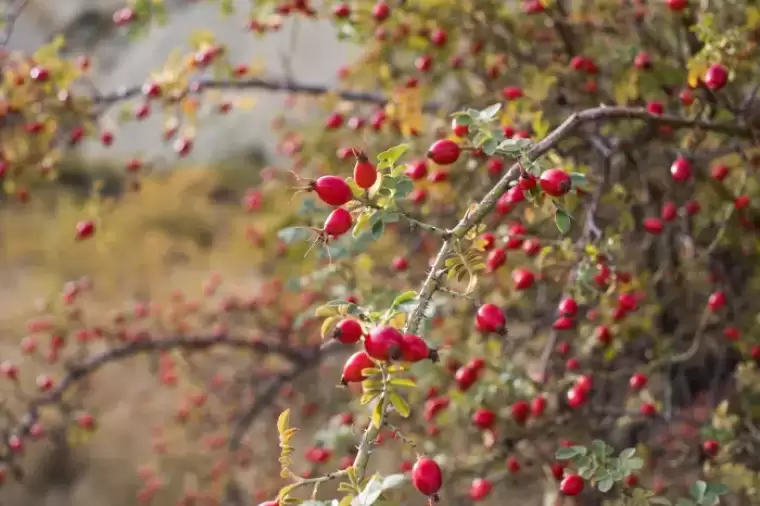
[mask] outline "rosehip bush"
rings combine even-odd
[[[451,2],[357,1],[312,5],[308,0],[256,2],[249,14],[222,0],[219,6],[241,28],[263,37],[300,18],[328,18],[341,39],[363,45],[363,56],[340,72],[337,89],[253,76],[212,33],[197,33],[178,57],[143,82],[107,95],[92,94],[85,86],[88,65],[60,56],[61,39],[33,54],[5,56],[2,172],[7,193],[22,203],[34,198],[29,182],[51,176],[64,147],[90,141],[109,145],[118,132],[104,131],[97,118],[109,106],[126,103],[125,122],[160,113],[172,118],[163,134],[181,159],[192,154],[195,121],[208,110],[221,114],[235,106],[206,92],[221,89],[259,89],[291,92],[290,105],[304,102],[309,117],[287,110],[274,122],[284,166],[269,172],[242,200],[254,223],[274,213],[278,226],[259,232],[253,246],[268,251],[258,270],[267,283],[248,300],[227,299],[208,315],[179,295],[170,309],[141,307],[118,315],[105,327],[85,325],[77,299],[90,289],[85,281],[67,285],[59,305],[31,321],[20,350],[27,356],[37,353],[42,340],[55,372],[26,377],[27,361],[2,361],[0,372],[16,397],[4,427],[3,474],[21,476],[24,447],[45,435],[43,408],[53,408],[66,423],[91,432],[97,425],[84,399],[73,408],[69,400],[88,376],[111,362],[140,354],[159,355],[159,381],[170,386],[179,380],[177,354],[202,361],[207,391],[227,400],[228,411],[187,431],[212,431],[209,447],[225,450],[206,475],[208,491],[184,491],[180,503],[352,505],[502,501],[504,490],[527,486],[553,504],[575,496],[585,503],[705,505],[751,502],[760,479],[757,451],[760,342],[757,321],[760,137],[759,71],[760,9],[748,0],[595,1],[582,4],[561,0]],[[139,0],[114,14],[114,23],[137,36],[168,19],[162,3]],[[253,421],[270,407],[276,413],[260,444],[278,434],[279,457],[254,456]],[[85,247],[109,227],[84,213],[71,235],[76,247]],[[322,424],[309,445],[297,439],[296,393],[302,398],[301,415],[318,415]],[[248,465],[271,473],[250,491],[237,472]],[[342,388],[339,404],[318,405],[316,388]],[[312,384],[292,384],[296,377],[321,362],[326,365]],[[162,485],[152,476],[137,499],[155,501]],[[135,157],[124,169],[136,182],[148,162]],[[388,447],[395,473],[377,463],[383,447]],[[218,376],[222,362],[237,372],[228,381]],[[187,406],[177,416],[185,420],[194,408]],[[191,402],[204,405],[206,391]]]

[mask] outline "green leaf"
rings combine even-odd
[[[377,155],[377,159],[379,163],[378,170],[382,165],[382,168],[394,166],[398,159],[411,147],[406,144],[400,144],[385,151]]]
[[[403,198],[413,191],[414,187],[414,183],[409,177],[404,175],[399,175],[396,179],[395,191],[398,198]]]
[[[375,475],[370,480],[358,496],[353,499],[350,506],[372,506],[379,498],[383,491],[382,484],[382,479],[379,475]]]
[[[575,450],[577,455],[582,456],[586,456],[588,452],[588,449],[583,446],[578,445],[570,447]]]
[[[627,448],[622,451],[620,455],[620,459],[623,460],[627,460],[631,458],[635,455],[637,449],[633,448]]]
[[[519,144],[517,143],[515,139],[506,139],[501,141],[497,147],[497,151],[501,153],[508,154],[517,153],[521,151]]]
[[[401,216],[397,213],[384,213],[382,217],[384,223],[395,223],[399,221]]]
[[[644,464],[643,458],[636,457],[632,457],[623,463],[627,470],[639,470],[643,468]]]
[[[278,238],[284,242],[289,244],[298,241],[306,240],[311,236],[311,232],[308,228],[300,227],[287,227],[289,228],[284,228],[278,231]]]
[[[719,498],[716,494],[715,494],[708,492],[707,492],[704,497],[699,503],[703,506],[714,506],[720,503]]]
[[[704,499],[707,488],[707,483],[700,480],[691,485],[689,489],[689,492],[692,498],[698,503],[699,503]]]
[[[601,460],[612,453],[609,451],[613,449],[602,440],[592,440],[591,450],[594,456]]]
[[[385,226],[384,221],[381,219],[373,223],[371,230],[371,235],[374,240],[378,240],[383,235]]]
[[[489,121],[496,117],[502,107],[502,103],[497,103],[490,106],[483,110],[479,114],[479,119],[482,121]]]
[[[567,460],[572,459],[580,455],[579,454],[576,447],[570,447],[566,448],[560,448],[556,451],[555,456],[556,460]]]
[[[600,480],[597,484],[597,488],[600,492],[604,493],[609,492],[612,488],[614,486],[615,482],[612,478],[608,477],[607,478]]]
[[[692,500],[684,498],[678,498],[676,502],[676,506],[694,506],[695,504]]]
[[[707,486],[707,493],[714,494],[718,496],[726,494],[730,491],[729,487],[723,484],[717,483],[709,483]]]
[[[394,299],[391,305],[392,308],[404,303],[412,300],[417,297],[417,291],[410,290],[399,295]]]
[[[557,227],[561,234],[566,234],[570,231],[571,227],[571,220],[569,215],[564,211],[560,209],[556,209],[555,214],[555,223]]]
[[[383,410],[384,402],[377,402],[373,410],[371,418],[371,424],[375,427],[379,428],[382,424],[383,414],[384,416]]]
[[[651,504],[663,506],[671,506],[672,504],[670,500],[668,498],[660,496],[656,496],[649,498],[650,505]]]
[[[482,147],[483,151],[486,155],[491,156],[495,154],[498,148],[499,144],[497,140],[493,138],[489,138],[483,143]]]
[[[473,122],[473,118],[465,112],[460,113],[455,113],[454,118],[454,124],[457,126],[470,126]]]
[[[398,394],[394,392],[390,392],[388,395],[391,403],[393,407],[402,417],[407,418],[409,417],[411,413],[409,405],[405,399]]]
[[[585,174],[574,172],[569,174],[572,183],[572,187],[583,186],[587,184],[587,178]]]
[[[382,484],[382,490],[385,491],[396,487],[406,481],[406,476],[403,474],[394,474],[388,476],[383,479]]]
[[[586,480],[590,479],[594,474],[595,470],[595,466],[594,466],[590,464],[589,465],[585,465],[580,467],[578,470],[579,475]]]

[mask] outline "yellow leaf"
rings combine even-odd
[[[406,400],[398,394],[394,392],[389,392],[389,399],[391,403],[394,408],[401,416],[405,418],[409,417],[410,413],[410,408]]]
[[[708,67],[707,63],[701,61],[695,62],[692,60],[689,65],[688,84],[693,88],[697,87],[700,80]]]
[[[320,334],[323,340],[327,336],[334,326],[341,318],[340,316],[332,316],[325,319],[322,324]]]
[[[316,307],[315,314],[316,317],[328,317],[333,316],[339,314],[339,311],[337,307],[324,305],[317,308]]]
[[[395,378],[388,383],[392,386],[405,387],[411,388],[416,387],[415,381],[409,378]]]
[[[362,370],[362,376],[363,376],[367,378],[381,373],[381,370],[377,368],[367,368]]]
[[[286,432],[289,427],[290,417],[290,409],[286,409],[286,410],[282,412],[279,416],[277,421],[277,425],[278,433],[282,436]]]
[[[465,294],[469,295],[473,293],[475,291],[479,279],[477,275],[471,274],[469,280],[468,284],[465,290]]]
[[[374,266],[374,262],[371,256],[367,254],[361,254],[356,260],[354,264],[355,268],[359,272],[370,272]]]
[[[403,327],[406,322],[406,314],[404,313],[397,313],[389,322],[389,324],[394,327],[399,329]]]
[[[361,397],[360,399],[360,403],[361,405],[365,405],[369,403],[378,396],[380,392],[376,391],[371,391],[373,392],[364,392]]]
[[[349,506],[351,505],[354,498],[354,496],[352,495],[347,495],[340,500],[339,506]]]
[[[371,425],[377,428],[380,428],[382,424],[384,414],[383,412],[384,402],[378,402],[373,409],[371,417]]]

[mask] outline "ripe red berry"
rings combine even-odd
[[[529,269],[519,268],[512,271],[512,278],[514,283],[517,290],[524,290],[529,289],[533,285],[535,277],[533,273]]]
[[[391,9],[389,5],[383,1],[380,1],[373,6],[372,12],[373,18],[377,21],[384,21],[389,17]]]
[[[366,377],[362,375],[362,370],[376,367],[371,358],[363,351],[359,351],[354,354],[345,362],[342,375],[342,383],[360,382],[366,379]]]
[[[400,331],[392,327],[387,326],[374,328],[365,338],[364,342],[366,351],[369,356],[377,360],[387,361],[393,359],[401,358],[403,337]]]
[[[547,403],[546,399],[542,396],[538,396],[531,401],[530,410],[531,408],[531,416],[535,418],[540,417],[543,413],[546,407]]]
[[[395,270],[400,272],[404,271],[408,268],[409,264],[408,260],[404,257],[403,256],[399,256],[394,258],[392,263],[393,267]]]
[[[577,315],[578,309],[578,305],[576,301],[571,297],[567,297],[560,302],[558,308],[559,312],[562,316],[573,317]]]
[[[486,259],[486,267],[489,272],[493,272],[499,269],[506,261],[506,254],[503,249],[495,249],[489,252]]]
[[[725,306],[726,302],[726,297],[724,291],[716,291],[709,296],[708,301],[708,306],[709,310],[713,312],[717,312]]]
[[[411,163],[404,172],[406,176],[413,180],[419,180],[424,179],[427,175],[428,171],[427,166],[424,160],[418,160]]]
[[[687,159],[682,157],[678,157],[672,164],[670,168],[670,172],[673,180],[675,181],[682,182],[689,180],[692,176],[692,165]]]
[[[583,490],[585,485],[585,481],[580,475],[576,474],[567,474],[562,480],[560,486],[560,490],[564,495],[569,496],[576,496],[580,494]]]
[[[688,0],[667,0],[668,7],[673,11],[678,12],[679,12],[685,9],[688,5]]]
[[[716,91],[722,89],[728,82],[729,75],[728,70],[724,65],[716,63],[710,66],[706,72],[703,80],[706,86],[710,89]]]
[[[523,400],[519,400],[514,403],[511,408],[511,413],[512,417],[519,425],[523,425],[527,420],[531,410],[529,404]]]
[[[325,203],[332,206],[340,206],[345,204],[353,199],[353,194],[350,187],[342,178],[336,176],[327,175],[318,178],[310,184],[310,190],[315,192],[320,199]]]
[[[640,51],[634,58],[634,65],[637,69],[642,70],[646,70],[650,69],[652,64],[650,56],[648,52],[644,51]]]
[[[478,478],[472,481],[469,493],[472,500],[476,501],[480,501],[486,498],[490,493],[492,489],[492,484],[488,479],[482,478]]]
[[[650,417],[654,416],[657,412],[655,405],[649,402],[644,402],[646,403],[641,404],[640,409],[641,414],[646,417]]]
[[[494,423],[496,418],[495,414],[491,409],[482,408],[475,411],[472,417],[473,424],[482,429],[488,429],[492,427]]]
[[[565,316],[561,316],[554,321],[553,326],[554,330],[568,330],[574,327],[574,322],[572,318]]]
[[[441,139],[432,144],[427,153],[427,157],[439,165],[450,165],[456,162],[460,156],[461,150],[460,146],[454,141],[447,139]]]
[[[515,474],[519,472],[521,468],[520,462],[517,458],[513,456],[509,456],[506,461],[506,467],[510,473]]]
[[[350,230],[353,223],[351,213],[343,208],[337,208],[329,214],[324,223],[323,230],[328,236],[338,237],[344,234],[349,230]]]
[[[677,216],[678,206],[674,203],[668,200],[663,206],[661,212],[661,218],[665,221],[670,222],[674,220]]]
[[[539,178],[539,184],[542,190],[547,194],[553,197],[560,197],[569,192],[572,187],[572,183],[569,175],[564,170],[557,168],[544,171]]]
[[[93,236],[95,232],[95,223],[89,219],[84,221],[80,221],[76,226],[76,240],[82,240],[87,239]]]
[[[567,394],[567,398],[568,404],[571,408],[576,409],[584,405],[587,399],[587,395],[586,391],[581,388],[574,386],[568,390]]]
[[[358,342],[361,338],[363,334],[363,330],[360,323],[356,320],[352,318],[347,318],[340,321],[337,325],[333,333],[334,338],[345,344],[353,344]]]
[[[739,340],[741,336],[741,333],[739,329],[735,327],[726,327],[723,332],[724,337],[729,341],[734,342]]]
[[[629,381],[630,387],[635,390],[640,390],[646,387],[648,380],[647,376],[643,373],[637,372],[632,375]]]
[[[478,377],[478,369],[468,366],[463,366],[458,369],[455,374],[455,380],[457,384],[460,391],[466,391],[477,381]]]
[[[414,465],[412,469],[412,483],[417,490],[424,495],[429,496],[435,495],[440,489],[442,485],[442,473],[440,468],[436,461],[427,457],[420,457]]]
[[[729,167],[723,164],[718,164],[711,169],[711,177],[718,181],[723,181],[727,177],[729,173]]]
[[[371,188],[377,180],[378,174],[376,167],[372,164],[364,154],[359,154],[353,170],[353,178],[359,188],[367,189]]]
[[[476,319],[475,326],[478,331],[486,333],[503,333],[506,322],[506,318],[503,311],[498,307],[492,304],[483,304],[478,310],[476,314]]]
[[[402,337],[401,347],[402,359],[403,361],[413,363],[430,358],[431,358],[431,351],[426,342],[421,337],[411,334],[404,334]]]
[[[705,454],[710,457],[714,457],[719,451],[719,443],[714,440],[707,440],[702,443],[702,448]]]

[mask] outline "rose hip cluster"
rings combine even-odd
[[[383,326],[372,329],[369,333],[365,333],[362,324],[354,318],[346,318],[339,322],[333,332],[333,337],[344,344],[355,344],[362,340],[365,349],[352,355],[346,362],[343,369],[342,380],[344,384],[360,382],[368,378],[361,373],[365,369],[377,367],[374,361],[388,362],[397,360],[409,363],[413,363],[428,359],[437,361],[438,357],[436,350],[429,347],[421,337],[411,334],[405,334],[393,327]]]

